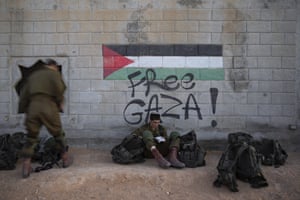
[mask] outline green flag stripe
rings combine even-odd
[[[200,68],[194,69],[188,68],[155,68],[154,71],[156,76],[155,79],[158,80],[162,80],[166,78],[171,75],[175,75],[180,79],[187,73],[191,73],[194,75],[194,79],[197,80],[224,80],[224,69],[222,68],[216,68],[212,69],[204,68],[198,69]],[[145,75],[146,70],[150,70],[146,68],[135,68],[131,67],[133,68],[124,68],[117,71],[116,71],[104,79],[107,80],[126,80],[128,79],[128,75],[138,71],[142,72],[141,73],[140,75],[133,78],[133,79],[138,80],[144,77]]]

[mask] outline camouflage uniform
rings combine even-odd
[[[64,134],[60,118],[60,106],[63,102],[64,97],[63,95],[66,88],[65,84],[59,72],[44,67],[30,75],[20,97],[20,101],[27,102],[24,106],[24,110],[26,114],[25,125],[28,133],[26,142],[22,151],[22,157],[31,157],[34,153],[34,149],[38,141],[39,132],[43,124],[46,127],[48,131],[55,139],[57,143],[57,148],[63,152],[66,146]]]
[[[142,137],[144,142],[146,146],[145,157],[152,158],[153,158],[153,156],[151,152],[151,148],[152,146],[156,146],[163,156],[164,156],[168,155],[169,151],[172,147],[177,147],[175,148],[179,149],[180,140],[179,136],[180,136],[178,132],[171,132],[169,137],[168,137],[166,129],[162,126],[160,124],[156,130],[151,130],[150,125],[149,123],[148,123],[139,128],[132,132],[132,134],[135,134]],[[163,136],[161,137],[165,138],[166,142],[164,142],[158,143],[154,138],[158,136]]]

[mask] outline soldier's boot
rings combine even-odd
[[[155,147],[150,149],[152,150],[151,151],[155,159],[160,167],[166,169],[170,167],[171,165],[160,153]]]
[[[74,160],[73,155],[72,155],[66,151],[64,152],[63,153],[61,157],[63,162],[63,168],[67,168],[68,167],[71,165],[72,165],[73,161]]]
[[[31,158],[24,158],[23,160],[22,175],[23,178],[27,178],[31,175],[30,174],[33,170],[33,168],[31,166]]]
[[[167,157],[168,161],[170,162],[172,167],[180,169],[185,167],[185,164],[181,162],[177,159],[177,155],[178,151],[177,148],[173,147],[172,147]]]

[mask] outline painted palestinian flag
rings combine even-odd
[[[189,45],[182,44],[166,45],[139,45],[102,45],[103,63],[103,78],[107,80],[124,80],[129,78],[127,76],[139,70],[143,75],[151,68],[155,73],[155,79],[162,80],[171,75],[176,75],[177,77],[181,77],[187,73],[193,73],[195,80],[224,80],[224,73],[222,51],[222,45],[205,45],[201,44]]]

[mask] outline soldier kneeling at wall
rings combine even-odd
[[[179,151],[180,143],[180,137],[179,133],[175,132],[171,132],[169,138],[166,130],[161,124],[160,114],[156,113],[150,113],[150,122],[144,125],[137,129],[131,133],[142,137],[144,143],[146,147],[144,154],[145,158],[152,158],[154,157],[160,167],[165,168],[173,167],[181,169],[185,167],[185,164],[181,162],[177,159],[177,152]],[[166,159],[163,157],[166,156]]]

